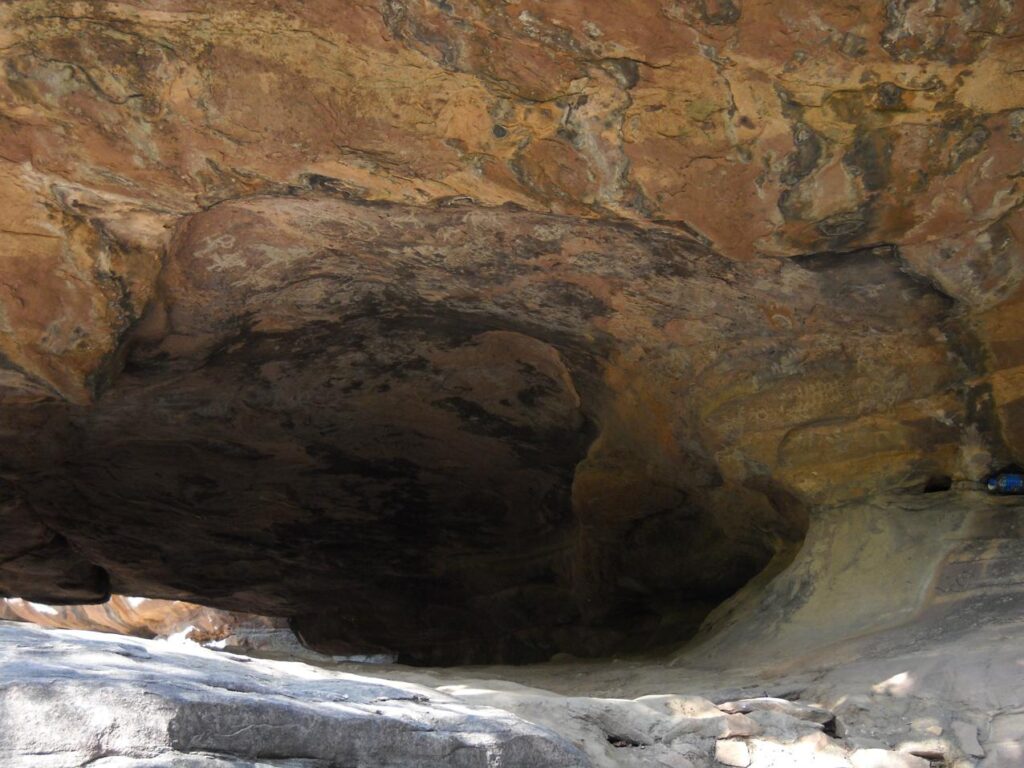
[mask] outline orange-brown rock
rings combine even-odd
[[[231,613],[181,601],[171,601],[114,595],[102,604],[52,606],[11,598],[0,600],[0,620],[28,622],[50,628],[93,630],[148,638],[180,635],[202,642],[224,639],[239,631],[270,628],[278,624],[274,620],[246,614]]]
[[[774,558],[787,558],[820,508],[895,490],[918,492],[1024,461],[1024,258],[1024,10],[1011,3],[691,1],[383,0],[376,2],[73,2],[18,0],[0,6],[0,470],[0,522],[19,533],[1,545],[0,591],[36,600],[101,600],[111,589],[292,618],[306,640],[330,651],[399,651],[416,660],[528,659],[563,650],[591,654],[676,640]]]

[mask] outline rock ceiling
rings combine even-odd
[[[49,2],[0,5],[0,499],[0,592],[49,601],[99,601],[111,591],[197,600],[226,608],[290,617],[308,643],[333,651],[395,650],[416,661],[528,660],[563,650],[586,654],[672,642],[694,631],[708,611],[770,563],[790,558],[819,509],[897,489],[920,493],[1024,458],[1024,6],[997,0],[869,3],[634,0],[382,0],[374,2]]]

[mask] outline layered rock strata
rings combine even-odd
[[[783,568],[820,512],[896,490],[941,489],[1024,459],[1023,259],[1024,11],[1000,0],[954,3],[552,2],[132,3],[19,0],[0,7],[0,523],[0,592],[42,602],[97,602],[114,592],[187,600],[290,619],[306,641],[330,653],[395,652],[415,662],[515,661],[656,647],[693,634],[709,611],[766,567]]]
[[[285,621],[248,614],[240,614],[217,610],[186,602],[115,595],[102,604],[68,605],[55,606],[30,602],[17,598],[0,599],[0,620],[26,622],[45,627],[109,632],[148,638],[180,636],[199,642],[215,642],[250,632],[279,629],[285,630]]]

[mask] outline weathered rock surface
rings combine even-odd
[[[576,755],[579,764],[605,768],[708,768],[745,761],[754,768],[843,768],[880,767],[1016,768],[1024,754],[1024,668],[1021,664],[1020,562],[1013,548],[1020,545],[1021,502],[958,488],[949,493],[875,501],[867,509],[849,508],[818,520],[803,553],[769,585],[753,608],[742,591],[713,617],[725,624],[669,663],[665,658],[591,661],[566,659],[543,665],[432,670],[375,664],[372,685],[400,689],[404,702],[387,702],[424,712],[458,703],[477,717],[485,706],[500,709],[537,726]],[[22,717],[14,727],[0,728],[0,745],[26,732],[25,718],[47,706],[49,728],[78,745],[61,765],[80,765],[80,753],[109,743],[95,733],[131,735],[95,763],[106,766],[233,765],[319,765],[314,758],[290,763],[260,744],[288,744],[292,755],[323,755],[332,743],[306,724],[331,691],[357,698],[348,687],[355,680],[367,685],[366,666],[317,659],[321,668],[185,649],[164,643],[0,625],[0,717]],[[162,726],[146,731],[108,728],[84,702],[108,702],[112,685],[130,702],[141,688],[163,699],[196,690],[195,701],[228,701],[216,717],[238,716],[253,739],[239,737],[211,752],[185,753],[168,743]],[[887,591],[873,587],[870,577],[882,560],[898,556],[908,562],[907,572],[893,572]],[[59,681],[48,699],[10,699],[10,692],[38,679]],[[389,729],[367,736],[383,750],[396,743]],[[293,740],[273,741],[264,732],[284,728]],[[353,764],[389,765],[379,749],[371,760]],[[430,765],[436,753],[428,751],[416,765]],[[837,619],[844,612],[855,615],[847,625]],[[36,754],[20,764],[41,765]],[[282,698],[289,703],[286,712],[275,709]],[[209,710],[203,710],[207,722],[219,722]],[[818,551],[828,541],[829,557]]]
[[[466,701],[500,707],[561,733],[580,745],[595,766],[642,768],[664,766],[709,768],[740,764],[763,768],[858,768],[864,766],[903,768],[942,765],[954,768],[1014,768],[1024,753],[1024,735],[1013,715],[1021,705],[1019,651],[1014,646],[1024,629],[1019,622],[995,632],[982,630],[950,642],[928,643],[902,654],[852,661],[841,660],[829,667],[820,660],[802,659],[804,666],[790,674],[736,667],[708,674],[695,667],[670,669],[656,662],[571,663],[511,669],[419,672],[390,668],[382,673],[415,679]],[[731,705],[729,700],[739,692],[757,707],[758,727],[722,736]],[[962,717],[970,719],[983,742],[965,749],[950,725]],[[787,710],[808,717],[827,710],[833,719],[826,729],[810,720],[777,712],[779,695],[787,697]],[[493,679],[491,675],[531,680],[531,685],[555,687],[560,693]],[[596,687],[613,687],[622,693],[611,698],[592,698]],[[658,695],[625,698],[638,691],[663,691]],[[690,724],[699,719],[707,724],[700,730]],[[762,689],[775,693],[763,698]]]
[[[307,641],[400,651],[433,660],[527,656],[563,649],[592,654],[619,642],[626,626],[656,643],[690,632],[711,608],[804,534],[804,500],[861,492],[864,482],[924,486],[930,477],[954,472],[967,415],[949,389],[968,386],[969,366],[931,335],[960,333],[948,298],[903,273],[890,248],[796,260],[729,263],[692,239],[672,232],[514,212],[401,208],[300,196],[225,203],[193,218],[169,248],[149,310],[126,343],[123,371],[93,405],[31,410],[48,414],[45,469],[28,448],[11,457],[33,482],[20,484],[21,500],[108,574],[115,590],[215,597],[219,606],[295,617]],[[872,466],[880,428],[917,445]],[[800,325],[765,330],[762,312],[778,300],[800,315]],[[859,454],[864,472],[845,487],[825,472],[853,459]],[[823,436],[817,421],[838,411],[849,416]],[[642,362],[634,362],[637,326],[646,329]],[[325,611],[341,591],[346,604]],[[794,417],[812,424],[795,431]]]
[[[100,766],[561,765],[703,768],[718,764],[839,768],[885,765],[1002,768],[1024,762],[1020,608],[1024,607],[1021,502],[984,496],[969,483],[1024,456],[1024,5],[1003,0],[874,2],[715,0],[398,0],[121,3],[13,0],[0,6],[0,595],[47,603],[99,603],[120,592],[286,618],[306,643],[329,654],[393,654],[417,663],[511,662],[640,651],[695,641],[672,662],[565,662],[517,672],[537,688],[386,667],[387,674],[429,682],[436,690],[148,644],[0,627],[0,763]],[[156,632],[116,601],[101,609],[69,608],[64,619]]]
[[[932,699],[923,673],[916,688],[905,680],[900,688],[866,684],[892,664],[910,666],[917,675],[926,656],[936,668],[967,670],[963,649],[934,647],[925,655],[835,668],[832,681],[817,676],[812,686],[796,681],[764,681],[768,686],[791,686],[788,701],[764,696],[719,703],[695,694],[664,693],[631,699],[570,696],[495,680],[455,680],[457,673],[385,669],[387,675],[420,677],[427,685],[373,678],[291,662],[268,661],[181,645],[75,631],[53,631],[0,622],[0,765],[19,767],[161,768],[168,766],[319,768],[338,765],[425,768],[432,766],[651,768],[711,768],[718,765],[764,768],[925,768],[925,752],[956,768],[972,765],[955,739],[934,737],[925,745],[920,735],[937,732],[957,714],[971,718],[987,684],[1006,671],[1013,654],[989,654],[990,669],[973,688],[961,688],[959,702]],[[1007,741],[1021,734],[1006,719],[983,731],[987,745],[1011,755]],[[662,668],[660,684],[633,674],[632,685],[656,685],[663,691],[701,685]],[[744,729],[731,728],[737,707],[773,717]],[[842,735],[815,722],[825,710],[824,701],[843,718]],[[1014,765],[986,758],[986,768]],[[912,719],[918,735],[901,730]]]
[[[77,605],[50,605],[30,602],[19,598],[0,599],[0,620],[25,622],[48,628],[74,629],[115,633],[145,638],[167,639],[176,642],[190,641],[208,647],[273,658],[319,663],[348,660],[364,663],[394,662],[395,654],[349,654],[333,656],[318,653],[302,644],[285,619],[219,610],[186,602],[114,595],[104,603]]]
[[[109,600],[100,604],[54,606],[30,602],[17,598],[0,599],[0,620],[29,622],[43,627],[109,632],[149,638],[182,635],[197,642],[218,641],[250,632],[285,628],[282,620],[248,614],[231,613],[181,601],[171,601],[114,595]]]
[[[1024,9],[1006,1],[942,2],[563,1],[113,3],[19,0],[0,6],[0,521],[16,534],[0,542],[0,593],[43,602],[99,602],[112,592],[179,599],[290,619],[307,642],[330,653],[396,652],[421,663],[541,659],[559,650],[588,655],[666,645],[693,634],[713,608],[768,566],[774,574],[788,562],[819,512],[896,490],[940,489],[1024,458],[1024,180]]]
[[[704,632],[669,664],[662,658],[620,658],[598,661],[570,660],[536,666],[416,672],[398,667],[380,668],[380,673],[434,686],[459,697],[509,710],[582,742],[595,765],[673,765],[677,753],[696,766],[710,766],[718,741],[744,743],[752,765],[761,768],[868,765],[1016,768],[1024,757],[1024,667],[1022,659],[1020,532],[1024,509],[1021,499],[991,497],[979,491],[957,488],[950,492],[878,500],[863,508],[853,504],[817,520],[799,557],[767,584],[751,584],[713,614]],[[617,738],[605,748],[595,728]]]
[[[889,251],[735,266],[676,233],[512,212],[412,209],[290,196],[224,204],[195,217],[168,252],[154,302],[128,344],[124,371],[95,405],[65,409],[49,422],[52,440],[65,448],[56,472],[34,467],[29,503],[108,573],[117,590],[214,596],[228,608],[295,617],[306,640],[326,643],[344,628],[355,647],[393,649],[443,661],[493,655],[509,658],[555,650],[600,651],[626,626],[665,641],[696,626],[705,612],[803,534],[804,514],[792,487],[803,477],[807,494],[837,493],[836,484],[804,475],[808,455],[787,456],[778,444],[798,440],[784,424],[798,412],[811,419],[839,406],[851,410],[848,440],[877,433],[877,419],[855,415],[873,406],[841,400],[838,372],[848,371],[875,407],[901,394],[913,400],[896,428],[923,449],[877,469],[888,481],[924,485],[930,475],[953,471],[958,431],[948,389],[968,374],[960,360],[933,346],[928,329],[950,323],[946,298],[901,273]],[[799,403],[797,393],[816,386],[813,372],[755,373],[768,361],[804,346],[824,397]],[[753,333],[776,293],[806,317],[792,332]],[[622,398],[609,382],[624,376],[628,389],[642,384],[666,399],[665,419],[650,423],[657,396]],[[647,328],[646,375],[623,359],[637,324]],[[900,350],[898,384],[876,379],[879,350]],[[671,330],[698,324],[701,333],[682,346]],[[754,459],[764,449],[777,456],[773,476]],[[823,466],[843,460],[818,448],[813,457]],[[763,414],[767,435],[742,428]],[[714,458],[726,454],[738,463],[733,475]],[[148,511],[158,499],[163,513],[156,521]],[[346,604],[325,611],[341,590]],[[751,388],[752,375],[765,378],[761,392]]]
[[[219,656],[206,650],[170,650],[158,643],[88,633],[49,631],[0,622],[0,764],[14,768],[70,768],[83,765],[124,768],[180,765],[325,767],[332,766],[429,767],[586,768],[586,756],[557,735],[499,710],[465,704],[423,687],[313,669],[304,665],[263,662],[240,656]]]
[[[1024,499],[991,496],[976,488],[958,488],[945,493],[880,498],[870,503],[852,504],[823,513],[812,527],[803,548],[787,569],[770,579],[759,578],[720,607],[708,619],[691,652],[685,650],[678,658],[721,667],[742,659],[744,664],[764,664],[774,667],[808,663],[808,657],[823,665],[826,659],[850,661],[860,658],[882,658],[968,635],[980,627],[1014,625],[1024,605]]]

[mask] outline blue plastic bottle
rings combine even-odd
[[[987,482],[987,488],[990,493],[999,494],[1024,494],[1024,474],[1018,473],[1002,473],[989,478]]]

